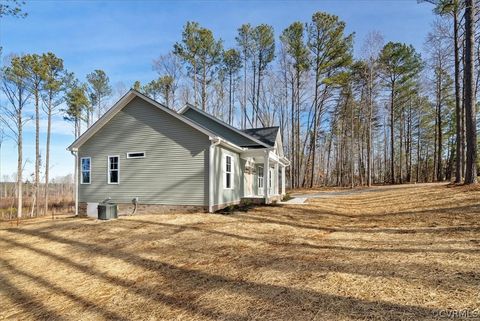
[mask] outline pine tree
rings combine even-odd
[[[389,110],[390,114],[390,146],[391,150],[390,171],[390,180],[392,184],[396,184],[395,159],[395,126],[395,117],[398,107],[401,90],[407,88],[411,84],[411,80],[417,77],[422,67],[422,62],[420,56],[416,52],[413,46],[400,43],[389,42],[385,45],[380,54],[379,60],[381,64],[382,76],[385,87],[389,90],[390,94]]]
[[[2,70],[2,90],[8,100],[8,104],[2,106],[2,112],[0,115],[0,120],[9,130],[17,145],[17,173],[16,177],[17,207],[17,223],[22,216],[23,200],[23,128],[25,124],[30,118],[24,115],[26,105],[31,95],[28,89],[28,80],[27,62],[25,56],[14,56],[11,60],[9,65],[5,66]]]
[[[240,53],[235,49],[229,49],[223,53],[223,68],[225,72],[228,76],[229,82],[229,99],[228,118],[228,122],[231,126],[233,124],[235,91],[237,74],[242,67],[242,63]]]
[[[256,90],[256,94],[254,87],[255,104],[254,108],[256,117],[255,118],[255,126],[259,120],[263,127],[264,123],[259,115],[259,109],[260,91],[265,70],[275,57],[275,44],[274,31],[272,26],[264,24],[261,24],[254,28],[253,33],[253,37],[254,49],[253,54],[256,58],[257,79]]]
[[[300,169],[300,128],[299,124],[300,120],[301,90],[301,77],[310,69],[309,53],[306,44],[306,38],[304,26],[301,22],[295,22],[285,29],[280,37],[286,53],[287,53],[292,61],[291,64],[294,71],[291,82],[291,95],[292,99],[291,110],[291,126],[292,170],[292,181],[293,186],[298,186],[298,182]]]
[[[318,126],[322,114],[328,88],[328,78],[334,78],[340,73],[351,63],[352,57],[353,34],[345,35],[345,23],[339,20],[337,16],[321,12],[317,12],[312,17],[312,21],[307,25],[308,37],[308,47],[311,53],[312,59],[312,65],[315,75],[315,81],[313,101],[314,113],[312,131],[312,161],[310,183],[311,188],[314,182],[314,173],[317,135],[318,131]]]
[[[97,114],[97,119],[100,118],[104,111],[103,108],[104,103],[104,99],[108,98],[112,93],[112,87],[111,89],[109,78],[103,70],[99,70],[98,69],[90,73],[86,76],[88,84],[88,88],[90,103],[89,114],[88,112],[87,123],[90,125],[92,125],[94,121],[94,112],[96,108]]]
[[[29,80],[29,89],[34,97],[35,115],[35,169],[34,176],[35,196],[34,200],[35,216],[39,215],[40,187],[40,114],[40,97],[46,75],[46,66],[42,56],[35,54],[25,56],[27,76]]]
[[[47,129],[46,150],[45,173],[44,207],[45,214],[47,213],[49,200],[49,186],[50,164],[50,148],[51,138],[52,116],[53,113],[58,106],[64,102],[64,98],[61,94],[64,92],[68,76],[64,69],[63,60],[57,57],[51,52],[42,55],[46,70],[44,82],[44,94],[43,98],[44,104],[44,110],[47,115]],[[53,217],[53,210],[52,212],[52,219]]]

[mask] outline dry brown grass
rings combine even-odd
[[[168,320],[435,320],[440,309],[480,309],[480,220],[480,190],[438,185],[405,186],[380,189],[374,192],[310,201],[308,205],[262,207],[249,212],[230,215],[188,214],[136,216],[107,222],[64,217],[53,222],[43,219],[29,221],[18,228],[5,224],[0,227],[0,319],[100,320],[105,319]]]

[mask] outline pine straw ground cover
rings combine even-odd
[[[108,222],[66,217],[52,221],[45,219],[28,221],[18,228],[5,224],[0,227],[0,319],[13,320],[132,320],[437,320],[442,309],[467,310],[471,318],[480,307],[480,205],[480,190],[436,184],[380,188],[374,192],[312,200],[306,205],[259,207],[248,212],[228,215],[190,214],[131,216]]]

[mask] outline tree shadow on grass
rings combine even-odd
[[[299,243],[294,243],[278,241],[236,234],[210,229],[203,228],[198,226],[182,225],[185,230],[191,230],[213,235],[235,238],[241,240],[265,243],[274,246],[278,246],[302,248],[308,248],[318,250],[334,250],[341,251],[364,252],[376,252],[421,253],[480,253],[480,248],[463,249],[457,248],[448,248],[442,249],[430,247],[424,248],[392,247],[394,248],[376,248],[371,246],[365,247],[355,247],[336,245],[330,245],[324,244],[329,241],[323,240],[321,245],[303,242]],[[168,223],[152,222],[135,219],[130,219],[123,222],[134,222],[159,226],[166,227],[177,228],[179,225]],[[480,230],[480,226],[478,229],[470,229],[468,228],[458,230],[460,231],[476,231]],[[329,231],[336,232],[349,232],[350,230],[335,229]],[[452,231],[449,229],[439,229],[439,232]],[[381,229],[378,233],[385,233]],[[367,233],[371,233],[374,231],[367,231]],[[361,230],[356,231],[361,233]]]
[[[20,234],[34,236],[52,242],[68,245],[72,247],[73,252],[80,251],[84,252],[91,257],[106,257],[118,259],[146,270],[153,271],[160,276],[169,280],[175,284],[176,292],[183,293],[200,292],[204,293],[214,290],[224,290],[253,297],[267,304],[253,308],[260,311],[262,316],[269,314],[280,319],[283,313],[297,311],[300,319],[311,318],[319,311],[320,315],[335,306],[337,316],[344,316],[360,315],[364,318],[374,313],[379,313],[393,320],[406,316],[417,319],[427,319],[432,317],[437,310],[417,306],[397,304],[383,301],[372,301],[355,298],[323,293],[308,289],[302,289],[272,284],[264,284],[246,280],[176,266],[169,263],[142,257],[113,248],[99,245],[86,243],[73,239],[69,239],[43,232],[11,229],[12,235]],[[224,313],[204,307],[194,301],[160,293],[155,287],[147,285],[141,286],[135,285],[130,281],[111,275],[94,268],[75,262],[70,259],[33,246],[2,237],[1,240],[13,246],[23,248],[50,258],[58,262],[127,289],[148,299],[152,299],[191,313],[207,317],[237,320],[246,320],[251,318],[241,315]]]
[[[23,310],[25,314],[30,315],[34,318],[40,320],[54,320],[61,321],[66,319],[54,311],[45,306],[41,301],[41,299],[37,298],[26,292],[21,290],[8,280],[7,276],[0,274],[0,291],[5,293],[9,298],[15,302],[17,306]],[[2,304],[0,304],[1,309]]]
[[[366,207],[370,207],[374,204],[378,203],[383,204],[411,204],[411,198],[408,196],[415,196],[416,202],[421,205],[422,200],[430,202],[440,202],[445,200],[445,196],[440,189],[438,190],[426,190],[422,191],[414,190],[402,191],[401,195],[384,194],[380,193],[378,194],[366,193],[362,195],[362,193],[358,193],[350,195],[345,194],[334,197],[310,197],[313,202],[309,204],[315,205],[315,203],[321,202],[327,200],[331,201],[336,200],[336,206],[343,204],[354,207],[358,206],[362,208]],[[380,192],[375,190],[370,190],[370,192]],[[419,197],[419,193],[421,193],[421,197]]]
[[[115,286],[121,287],[148,300],[152,300],[185,311],[201,316],[211,318],[218,318],[220,317],[231,320],[248,320],[239,315],[233,314],[225,314],[200,306],[192,301],[188,302],[174,296],[160,293],[158,289],[154,286],[149,286],[139,287],[137,283],[126,279],[110,275],[110,274],[91,267],[85,264],[75,262],[68,258],[54,253],[12,240],[0,237],[0,242],[4,242],[13,246],[29,250],[34,253],[44,256],[68,267],[81,272],[91,277],[97,278],[107,282]],[[73,245],[74,249],[88,252],[92,257],[105,255],[105,251],[97,252],[98,248],[87,245],[84,248]],[[65,241],[60,243],[71,245],[70,242]],[[155,267],[153,265],[147,268],[149,271]],[[141,262],[143,258],[136,258]],[[133,263],[126,260],[124,260],[129,263]]]
[[[127,320],[127,319],[114,312],[105,309],[99,305],[94,302],[90,300],[85,299],[65,289],[50,282],[43,278],[38,275],[34,275],[28,272],[23,271],[17,268],[11,264],[7,261],[0,258],[0,265],[6,267],[7,270],[13,274],[18,276],[19,275],[28,279],[42,287],[46,289],[54,291],[57,294],[67,298],[88,310],[93,309],[94,313],[102,315],[106,320]]]
[[[397,227],[387,228],[361,227],[342,228],[338,227],[329,227],[321,226],[320,223],[316,225],[298,223],[291,220],[285,220],[269,218],[264,216],[247,213],[248,214],[240,214],[248,219],[256,221],[260,223],[276,224],[284,226],[328,232],[362,233],[378,233],[401,234],[431,233],[467,232],[480,232],[480,226],[459,226],[435,227],[395,228]],[[414,215],[420,212],[403,212],[404,215]],[[456,208],[460,211],[463,210]]]
[[[422,257],[417,261],[399,262],[394,255],[366,257],[362,256],[348,257],[333,255],[323,258],[313,254],[298,253],[285,255],[279,254],[274,251],[263,251],[259,254],[244,253],[239,260],[232,260],[232,264],[237,264],[241,266],[250,266],[254,268],[267,268],[280,274],[288,273],[293,275],[301,273],[315,273],[319,275],[326,275],[330,273],[337,273],[348,274],[355,278],[364,276],[368,278],[368,282],[372,285],[384,283],[385,279],[400,279],[411,284],[420,285],[430,289],[434,288],[453,293],[457,292],[461,283],[473,287],[480,287],[480,275],[478,271],[471,269],[467,270],[464,268],[461,273],[458,267],[450,270],[445,269],[443,265],[439,265]],[[449,256],[443,256],[446,263]]]
[[[337,217],[340,219],[352,219],[358,221],[366,220],[367,221],[376,218],[396,218],[400,216],[422,215],[445,214],[473,214],[480,213],[480,206],[476,204],[469,204],[471,205],[459,206],[446,206],[435,208],[431,208],[420,210],[408,210],[386,213],[375,213],[373,214],[361,213],[353,215],[349,214],[338,213],[338,211],[328,210],[321,208],[314,209],[306,208],[290,207],[290,210],[301,216],[312,218],[317,220],[324,216],[330,216]],[[315,206],[314,202],[311,206]],[[281,206],[285,208],[285,205]]]
[[[448,254],[455,253],[480,253],[480,247],[474,248],[436,248],[427,243],[420,243],[412,241],[397,241],[396,244],[415,243],[416,247],[401,247],[397,246],[393,247],[389,244],[382,244],[389,248],[379,247],[375,247],[371,245],[361,246],[350,246],[334,245],[332,240],[322,239],[322,244],[315,244],[307,242],[288,242],[280,241],[270,238],[261,238],[237,234],[201,227],[202,224],[192,225],[154,222],[130,218],[127,220],[120,219],[115,223],[120,224],[138,223],[146,225],[154,225],[164,228],[166,233],[170,228],[175,230],[167,235],[162,234],[155,240],[165,239],[182,232],[187,231],[195,231],[211,235],[233,238],[240,240],[254,242],[258,242],[277,247],[285,247],[301,249],[342,251],[353,252],[390,253],[444,253]],[[409,229],[379,229],[373,228],[355,229],[327,228],[311,227],[312,229],[330,232],[348,232],[353,231],[359,233],[386,233],[388,231],[394,234],[410,234],[426,232],[431,233],[436,232],[440,233],[445,232],[475,232],[480,230],[480,227],[463,227],[441,228]],[[44,229],[28,230],[21,230],[11,229],[11,231],[16,231],[34,236],[38,233],[46,233]],[[373,245],[382,245],[381,242],[358,239],[358,243],[373,243]],[[55,225],[56,229],[71,225],[71,222],[64,225]],[[446,244],[453,244],[456,242],[443,242]],[[355,239],[351,238],[347,241],[355,241]],[[301,228],[305,228],[303,224]]]

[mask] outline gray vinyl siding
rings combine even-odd
[[[79,157],[91,157],[91,185],[79,184],[79,202],[98,202],[109,197],[116,202],[129,204],[134,197],[138,197],[140,204],[193,205],[208,206],[208,151],[210,144],[208,136],[202,133],[169,114],[152,105],[140,98],[136,97],[93,136],[79,148]],[[118,155],[120,160],[120,181],[119,185],[107,184],[107,159],[109,155]],[[147,157],[138,159],[126,159],[127,152],[145,152]]]
[[[216,146],[214,154],[215,174],[214,197],[214,205],[219,205],[239,201],[243,195],[244,185],[241,166],[241,161],[239,154],[221,146]],[[226,189],[224,186],[224,177],[225,173],[224,168],[224,160],[226,155],[232,156],[233,162],[233,185],[231,189]]]
[[[183,115],[189,118],[195,122],[208,129],[216,134],[221,137],[239,146],[249,146],[258,144],[250,139],[215,121],[191,108],[189,108]]]

